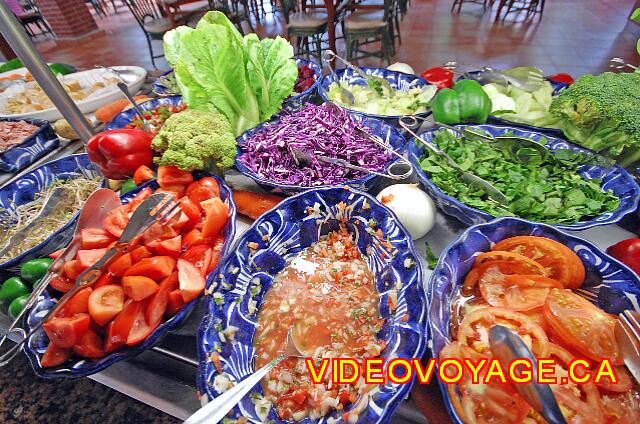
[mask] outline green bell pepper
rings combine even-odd
[[[38,258],[22,263],[20,268],[20,272],[22,279],[32,284],[45,275],[48,270],[49,266],[53,263],[53,259],[49,258]]]
[[[25,294],[25,295],[15,298],[10,304],[8,309],[8,313],[10,318],[14,319],[24,308],[30,296],[29,294]]]
[[[125,181],[120,190],[120,193],[123,194],[127,193],[132,190],[136,188],[137,188],[137,186],[132,178],[130,178]]]
[[[492,109],[492,104],[490,99],[476,80],[461,80],[454,85],[453,89],[444,88],[439,91],[433,100],[431,105],[434,119],[437,122],[445,124],[470,123],[474,123],[478,124],[485,123]]]
[[[18,276],[7,279],[0,288],[0,302],[4,305],[8,305],[15,299],[21,296],[26,295],[30,293],[30,289]]]

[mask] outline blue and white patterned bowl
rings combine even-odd
[[[314,188],[329,187],[332,185],[320,185],[311,187],[292,184],[285,184],[277,182],[261,176],[237,160],[242,153],[240,146],[250,137],[261,131],[268,126],[279,124],[280,119],[276,117],[271,120],[261,124],[254,128],[247,131],[236,139],[238,146],[238,152],[235,165],[239,172],[252,179],[263,188],[268,191],[276,193],[294,193]],[[392,146],[395,151],[402,154],[406,151],[406,139],[399,133],[397,129],[381,120],[370,118],[360,114],[352,114],[354,120],[361,123],[370,129],[370,133],[381,138],[388,145]],[[346,184],[355,188],[365,190],[371,187],[379,179],[373,174],[369,174],[361,178],[334,185],[334,187],[341,186]],[[400,160],[395,156],[387,165],[388,166]]]
[[[169,96],[180,95],[180,92],[175,92],[169,87],[162,82],[162,77],[166,77],[173,74],[173,69],[169,69],[169,70],[165,72],[159,77],[153,81],[152,86],[152,91],[159,96]]]
[[[466,230],[444,250],[433,273],[430,278],[427,290],[429,302],[429,350],[432,356],[437,358],[442,348],[451,341],[450,334],[452,311],[452,304],[462,285],[464,278],[473,266],[477,253],[489,251],[495,243],[509,237],[523,235],[528,235],[548,237],[566,245],[580,257],[586,269],[586,277],[582,288],[596,295],[598,299],[598,306],[608,312],[616,315],[626,309],[634,309],[635,300],[640,294],[640,280],[636,274],[626,266],[600,250],[590,242],[547,225],[533,223],[515,218],[500,218],[488,223],[476,225]],[[449,414],[455,423],[462,424],[462,420],[455,413],[446,385],[440,381],[441,388]]]
[[[197,380],[200,393],[210,399],[220,395],[212,385],[217,372],[208,355],[219,346],[223,372],[238,380],[253,372],[254,351],[252,344],[257,316],[248,313],[249,292],[252,279],[259,278],[263,288],[254,299],[262,306],[263,296],[270,286],[275,275],[302,250],[318,240],[319,236],[337,228],[339,219],[344,217],[356,240],[357,245],[376,278],[376,286],[380,293],[380,313],[386,321],[378,336],[388,342],[382,357],[420,358],[424,352],[426,302],[420,260],[411,238],[393,213],[368,194],[344,188],[325,188],[310,190],[287,199],[270,211],[261,216],[239,239],[223,262],[211,286],[223,296],[224,304],[217,304],[210,295],[206,298],[206,314],[198,330],[198,346],[199,366]],[[358,423],[387,423],[402,399],[408,394],[412,384],[398,385],[389,382],[373,389],[369,405],[359,416]],[[245,415],[253,424],[262,422],[257,416],[251,399],[247,395],[234,410],[234,415]],[[377,237],[371,235],[368,224],[373,218],[397,254],[392,257],[385,253]],[[234,342],[221,343],[218,331],[230,325],[238,327]],[[397,282],[403,284],[398,291],[398,309],[391,314],[388,307],[388,295]],[[277,423],[283,423],[272,409],[268,417]],[[248,242],[255,242],[260,246],[252,252],[248,246]],[[318,207],[318,215],[308,215],[309,208]],[[326,423],[326,418],[317,421],[306,419],[304,423]],[[336,205],[342,201],[347,206],[340,210]],[[329,415],[335,418],[341,416],[342,412]],[[402,318],[405,314],[409,315],[408,320]],[[257,385],[254,390],[262,392]],[[407,259],[410,266],[404,266]]]
[[[7,172],[15,172],[24,168],[33,163],[48,153],[56,149],[59,145],[59,140],[48,121],[36,119],[20,119],[2,118],[0,121],[25,121],[39,127],[34,133],[26,138],[20,143],[0,153],[0,170]]]
[[[0,208],[12,211],[18,206],[31,202],[36,194],[48,186],[56,179],[67,179],[76,177],[80,175],[91,179],[101,175],[96,165],[90,162],[86,154],[77,154],[61,158],[42,165],[0,189]],[[0,279],[4,279],[16,274],[19,270],[19,264],[24,261],[45,256],[54,251],[71,239],[76,214],[72,220],[50,236],[47,240],[16,257],[0,265]]]
[[[161,97],[149,100],[139,104],[140,108],[144,111],[150,111],[162,105],[169,106],[167,105],[178,106],[182,104],[182,97],[178,95],[171,96]],[[131,108],[120,113],[105,126],[104,130],[108,130],[124,128],[133,121],[137,114],[136,113],[135,109]]]
[[[68,361],[56,367],[42,367],[41,362],[42,357],[49,343],[46,333],[41,329],[32,335],[27,342],[24,349],[35,373],[39,376],[45,378],[57,378],[62,377],[71,378],[87,376],[100,371],[119,361],[131,358],[150,348],[158,342],[170,331],[182,323],[199,302],[201,295],[184,306],[177,314],[160,324],[143,342],[131,347],[124,347],[109,354],[105,357],[97,360],[91,360],[75,356]],[[226,255],[235,235],[236,208],[231,191],[221,179],[212,175],[195,173],[196,178],[204,176],[212,176],[217,180],[220,186],[220,197],[229,207],[229,219],[224,228],[225,241],[221,255]],[[24,319],[24,328],[27,332],[41,321],[55,303],[47,292],[40,298]],[[127,203],[141,190],[146,187],[158,188],[156,181],[150,181],[120,197],[123,203]],[[217,267],[210,275],[217,275]]]
[[[606,167],[595,165],[582,165],[579,170],[580,175],[586,179],[595,178],[601,178],[603,190],[611,190],[622,201],[616,210],[599,216],[587,221],[581,221],[571,224],[550,224],[555,227],[572,231],[582,230],[596,226],[612,224],[620,220],[627,214],[636,211],[640,197],[640,188],[632,175],[617,165]],[[419,179],[436,204],[443,212],[456,218],[469,225],[491,221],[494,217],[488,213],[464,204],[458,200],[442,191],[434,184],[420,167],[420,158],[424,155],[425,147],[413,138],[408,145],[410,159],[413,164]],[[550,150],[563,149],[569,149],[587,154],[594,154],[590,151],[577,146],[565,140],[515,127],[488,125],[471,125],[458,127],[467,127],[482,130],[494,136],[500,135],[510,132],[517,136],[525,137],[538,142],[544,137],[547,141],[546,145]],[[431,129],[420,134],[425,141],[432,142],[436,129]]]
[[[419,88],[430,84],[430,83],[416,75],[393,71],[385,68],[365,67],[360,67],[367,74],[383,77],[388,81],[393,89],[398,90],[407,91],[412,88]],[[329,88],[334,83],[336,76],[341,82],[344,78],[348,84],[366,85],[366,80],[349,68],[335,70],[335,76],[331,74],[322,77],[318,86],[318,93],[322,100],[326,102],[330,101],[328,94]],[[401,115],[395,116],[387,115],[369,114],[358,111],[350,110],[353,114],[361,114],[371,118],[381,119],[394,126],[399,126],[399,119]],[[413,115],[418,118],[425,118],[431,114],[430,108],[428,111]]]

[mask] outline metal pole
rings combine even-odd
[[[50,70],[36,48],[33,44],[5,1],[0,0],[0,32],[14,51],[31,73],[44,92],[69,123],[79,136],[85,143],[93,136],[93,128],[85,119],[82,113]]]

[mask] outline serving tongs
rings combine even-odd
[[[116,85],[123,93],[134,109],[141,120],[143,128],[149,133],[153,133],[156,129],[154,125],[152,125],[145,115],[144,112],[137,103],[134,98],[131,94],[127,86],[124,82],[120,81]]]
[[[331,50],[326,50],[325,55],[327,56],[327,60],[330,61],[333,59],[337,59],[341,61],[346,66],[353,71],[359,76],[363,78],[366,82],[368,87],[375,90],[377,85],[381,86],[385,89],[387,93],[391,93],[395,91],[390,84],[385,78],[379,76],[368,74],[361,69],[345,59],[341,57]]]
[[[120,200],[117,194],[111,190],[104,188],[95,191],[88,197],[79,215],[71,242],[67,246],[64,250],[52,263],[40,282],[34,289],[23,308],[0,339],[0,347],[5,342],[10,333],[15,332],[16,327],[26,312],[32,308],[41,294],[45,291],[53,277],[59,274],[64,264],[75,257],[77,252],[81,249],[81,233],[83,229],[90,228],[94,228],[100,226],[108,213],[120,205]],[[5,366],[19,351],[19,347],[26,341],[25,337],[22,342],[11,349],[0,357],[0,366]]]
[[[340,78],[338,78],[333,67],[331,63],[331,59],[326,57],[323,61],[328,68],[330,73],[333,77],[334,81],[338,88],[340,93],[340,100],[344,103],[348,105],[355,105],[355,99],[354,95],[341,84]],[[325,56],[329,56],[330,49],[325,52]]]
[[[115,245],[108,249],[100,260],[80,274],[75,281],[74,287],[66,293],[62,297],[33,328],[26,334],[22,340],[0,356],[0,366],[6,365],[17,353],[30,337],[70,299],[79,291],[85,287],[93,285],[102,275],[104,271],[117,257],[128,252],[130,242],[158,221],[169,221],[179,210],[179,204],[175,200],[174,196],[163,193],[156,193],[145,199],[137,208],[131,217],[120,238]],[[79,243],[72,243],[61,256],[57,266],[58,271],[65,262],[73,258],[79,249]],[[49,282],[45,281],[36,288],[41,293]],[[114,198],[118,199],[118,204],[112,203],[117,208],[120,204],[117,194]],[[85,204],[83,215],[88,215]],[[24,312],[28,309],[25,305]],[[100,225],[93,223],[94,226]]]
[[[505,209],[505,212],[509,212],[509,202],[505,194],[489,182],[478,176],[463,169],[445,152],[432,143],[426,141],[413,131],[412,127],[416,126],[418,122],[416,117],[407,115],[400,118],[399,123],[403,129],[413,136],[416,140],[420,141],[423,145],[434,153],[444,158],[450,166],[460,173],[461,180],[473,187],[481,190],[485,192],[489,198],[500,206]],[[451,127],[454,131],[459,132],[456,128]]]

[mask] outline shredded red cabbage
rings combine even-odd
[[[241,154],[238,160],[262,178],[278,183],[305,186],[313,186],[339,184],[365,176],[364,172],[355,171],[341,166],[317,161],[316,155],[343,159],[354,165],[359,165],[375,171],[381,171],[392,158],[391,154],[376,144],[356,132],[356,126],[370,133],[372,132],[367,126],[354,120],[350,114],[344,110],[338,112],[330,111],[323,105],[319,106],[308,103],[300,111],[284,116],[277,124],[265,126],[262,130],[248,138],[240,146]],[[293,147],[311,153],[312,159],[311,166],[300,166],[295,162],[292,152]]]

